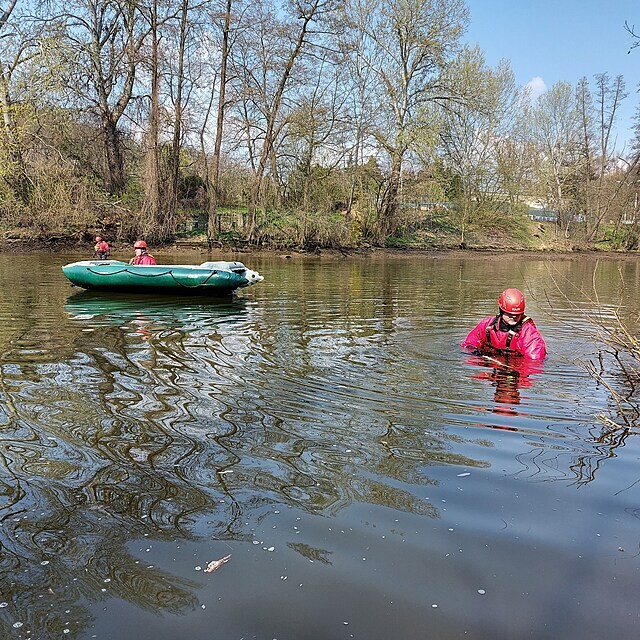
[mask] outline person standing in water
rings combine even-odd
[[[95,238],[94,254],[94,258],[100,260],[105,260],[109,259],[110,251],[110,246],[101,236],[97,235]]]
[[[519,289],[509,288],[501,293],[498,300],[498,315],[482,319],[469,333],[461,345],[463,349],[471,353],[487,355],[494,353],[502,353],[507,354],[516,353],[532,360],[543,360],[547,355],[545,342],[532,319],[525,315],[525,299],[523,294]]]

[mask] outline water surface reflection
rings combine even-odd
[[[496,354],[492,356],[486,355],[469,355],[466,359],[466,363],[479,367],[478,372],[471,374],[474,379],[485,380],[494,388],[493,398],[496,405],[490,410],[496,413],[516,416],[521,414],[516,407],[524,400],[521,396],[521,390],[525,390],[533,386],[544,370],[544,361],[533,361],[514,355]]]
[[[595,353],[584,321],[553,286],[559,274],[577,284],[597,281],[608,294],[602,297],[603,312],[619,308],[615,282],[620,265],[571,261],[435,258],[348,260],[262,258],[250,264],[266,276],[265,282],[236,298],[217,302],[71,293],[59,273],[59,257],[40,256],[36,279],[25,281],[26,265],[0,255],[8,299],[0,311],[5,322],[0,326],[0,512],[3,518],[0,559],[4,580],[0,624],[5,637],[144,638],[205,637],[213,628],[220,638],[415,638],[427,628],[437,638],[600,637],[606,631],[628,637],[640,613],[633,597],[637,579],[637,443],[632,432],[607,431],[593,416],[610,410],[608,392],[590,379],[576,361]],[[545,336],[552,357],[534,369],[512,360],[469,357],[458,346],[476,319],[494,312],[497,292],[510,285],[529,291],[528,309]],[[640,286],[637,267],[623,263],[627,301]],[[211,575],[202,571],[207,562],[231,554],[231,560]]]

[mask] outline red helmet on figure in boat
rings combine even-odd
[[[139,240],[134,243],[134,249],[147,249],[147,245],[145,241],[143,240]]]
[[[499,297],[498,304],[500,310],[509,314],[523,314],[525,309],[525,299],[523,294],[520,290],[513,288],[509,288],[502,292]]]

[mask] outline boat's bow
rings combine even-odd
[[[257,272],[247,268],[242,262],[234,261],[212,261],[202,263],[199,267],[221,271],[230,271],[244,277],[248,282],[241,287],[254,285],[264,280],[264,277]]]

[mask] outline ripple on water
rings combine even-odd
[[[637,546],[637,433],[600,422],[594,416],[611,408],[607,392],[588,376],[581,362],[598,354],[584,316],[554,290],[548,261],[467,259],[423,256],[400,260],[267,259],[256,265],[268,278],[238,299],[221,302],[69,294],[53,257],[42,258],[37,281],[24,282],[27,267],[0,269],[11,302],[0,307],[0,505],[4,510],[0,564],[12,578],[3,593],[5,627],[27,612],[29,623],[47,620],[53,609],[73,612],[84,635],[177,637],[186,623],[200,636],[214,625],[220,637],[301,637],[310,627],[326,638],[344,631],[366,638],[415,637],[415,630],[428,628],[434,637],[453,638],[474,630],[479,638],[533,635],[531,610],[551,637],[597,637],[604,627],[623,638],[632,635],[638,582],[633,559]],[[459,343],[478,318],[495,312],[496,289],[508,282],[529,290],[528,307],[548,341],[550,356],[538,371],[462,355]],[[603,285],[604,318],[610,320],[618,303],[613,269],[594,278]],[[593,268],[566,262],[556,265],[576,283],[593,283]],[[231,553],[232,560],[212,575],[192,569]],[[71,614],[62,614],[45,628],[61,629]],[[259,605],[247,607],[244,595],[260,592]],[[615,590],[617,613],[611,610],[611,584]],[[283,600],[294,615],[280,616]]]

